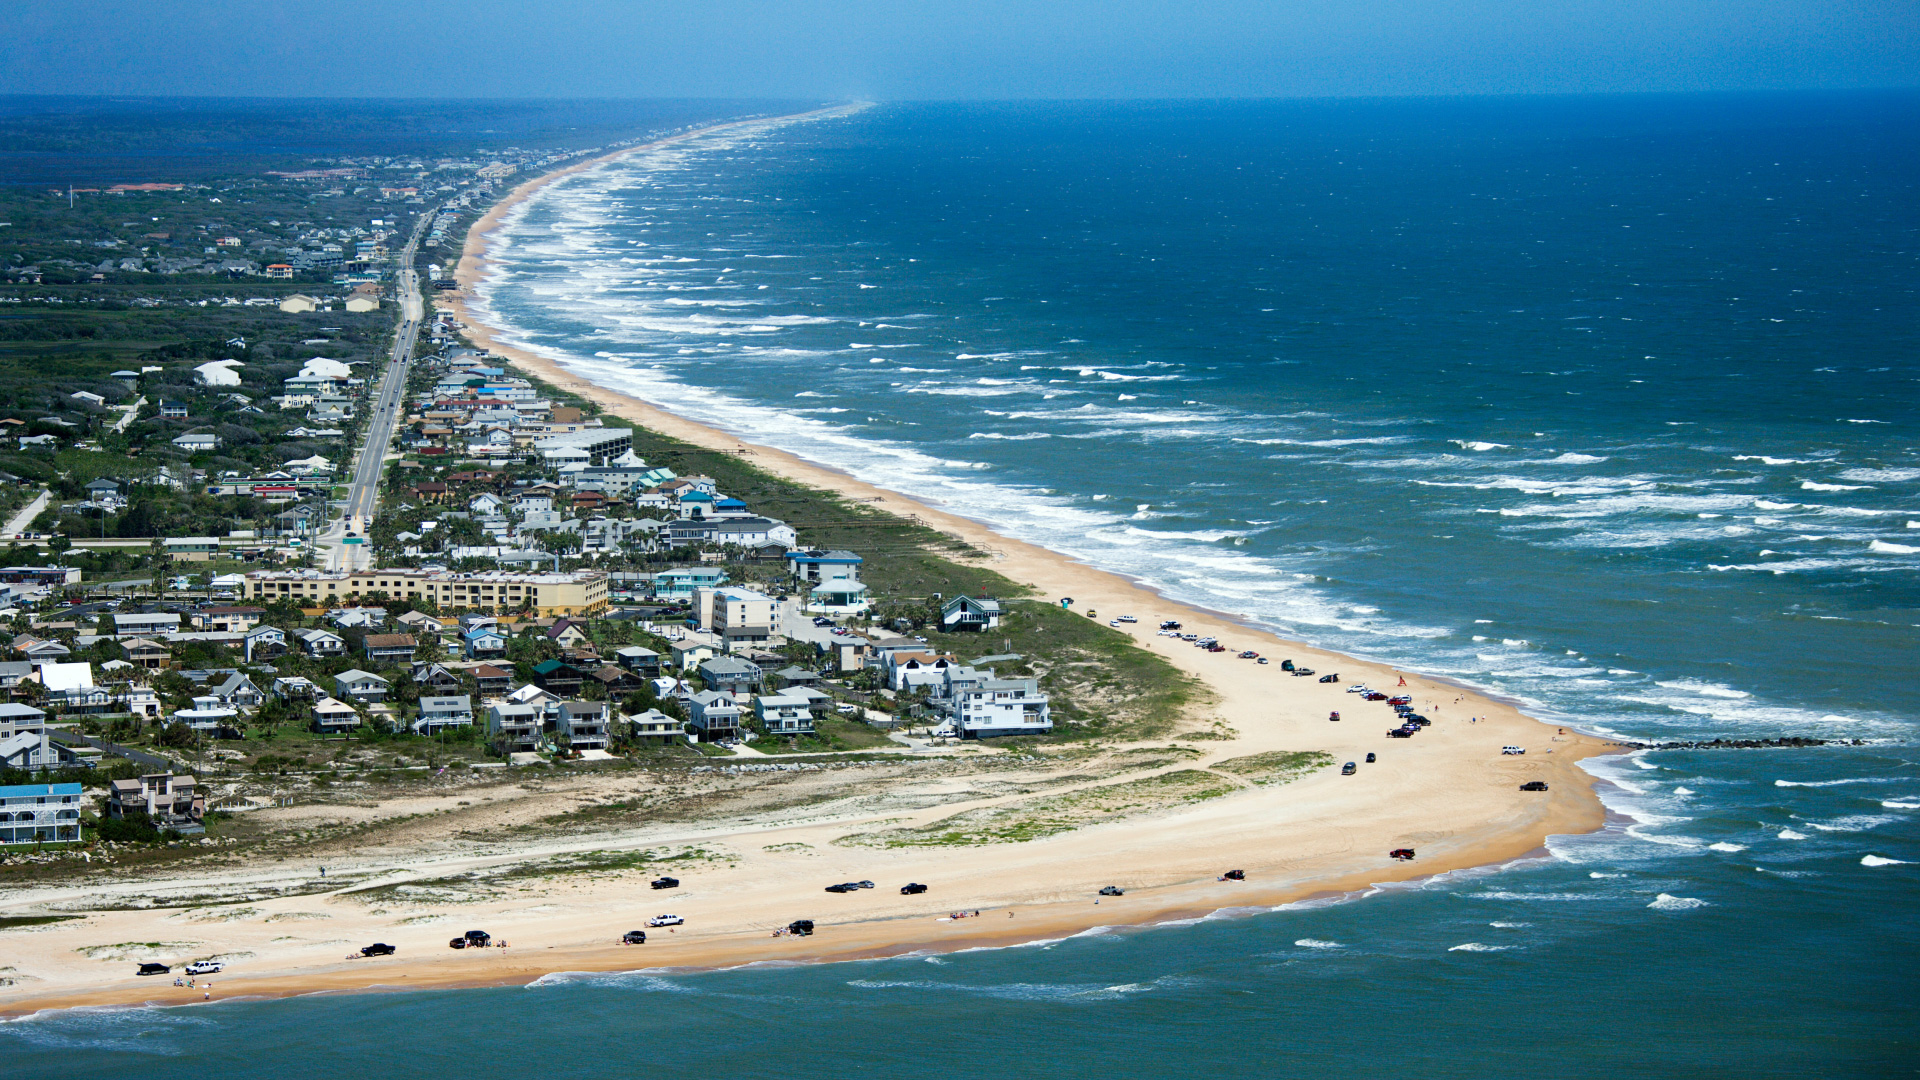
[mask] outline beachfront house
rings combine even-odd
[[[814,731],[814,721],[809,699],[799,695],[782,695],[760,696],[754,700],[757,718],[765,734],[784,736],[810,734]]]
[[[419,699],[420,714],[411,727],[416,734],[432,735],[449,728],[472,726],[474,719],[470,696],[466,695],[425,696]]]
[[[11,785],[0,787],[0,846],[29,845],[48,842],[72,842],[81,840],[81,815],[85,797],[80,783]]]
[[[115,818],[144,815],[156,828],[174,830],[184,835],[204,833],[205,795],[194,776],[160,773],[110,781],[106,806],[107,816]]]
[[[488,711],[488,733],[506,753],[524,753],[537,751],[542,738],[544,725],[542,709],[530,704],[503,702],[491,706]]]
[[[659,738],[663,745],[684,733],[685,727],[684,723],[656,709],[649,709],[641,713],[624,716],[622,720],[630,737],[637,739],[644,738]]]
[[[1001,604],[995,599],[970,597],[962,595],[953,597],[943,604],[941,620],[943,629],[948,632],[981,631],[998,628],[1002,614]]]
[[[323,734],[338,733],[353,730],[361,724],[361,717],[353,706],[330,696],[322,696],[313,708],[315,730]]]
[[[984,679],[977,687],[959,692],[954,699],[954,723],[962,738],[980,738],[1001,735],[1048,733],[1052,727],[1047,696],[1039,690],[1036,679]]]
[[[738,738],[742,710],[732,695],[709,690],[694,695],[688,702],[689,727],[700,742],[732,741]]]
[[[557,720],[557,731],[566,737],[569,748],[574,751],[605,750],[609,742],[609,706],[604,702],[569,701],[561,704]]]

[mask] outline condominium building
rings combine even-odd
[[[397,568],[341,572],[306,570],[255,571],[247,574],[246,597],[261,603],[284,597],[318,607],[331,598],[343,603],[360,599],[377,592],[394,599],[432,600],[440,610],[532,610],[541,617],[598,614],[608,606],[607,576],[599,571],[530,573],[499,571],[464,573]]]

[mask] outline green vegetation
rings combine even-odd
[[[1212,765],[1213,769],[1239,776],[1259,785],[1283,784],[1299,778],[1310,772],[1333,765],[1335,761],[1334,756],[1322,751],[1298,752],[1275,751],[1231,759]]]
[[[887,830],[844,837],[835,842],[847,846],[892,848],[987,845],[1030,841],[1089,826],[1169,809],[1230,794],[1240,788],[1236,783],[1205,771],[1188,769],[967,811],[920,828]]]

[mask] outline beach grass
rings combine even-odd
[[[896,829],[850,835],[834,842],[843,846],[893,848],[968,846],[1028,842],[1087,827],[1183,806],[1234,793],[1241,785],[1205,770],[1184,769],[1140,778],[966,811],[919,828]]]
[[[1275,751],[1225,760],[1210,766],[1215,770],[1242,777],[1256,784],[1267,785],[1287,783],[1316,770],[1334,765],[1335,759],[1331,754],[1319,751]]]

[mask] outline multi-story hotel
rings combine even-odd
[[[311,606],[324,606],[330,597],[344,603],[379,593],[393,599],[431,600],[442,611],[471,610],[501,612],[532,610],[540,616],[589,615],[605,611],[608,605],[607,575],[600,571],[529,573],[497,571],[463,573],[396,568],[341,572],[309,570],[254,571],[247,575],[246,599],[257,604],[285,598]]]

